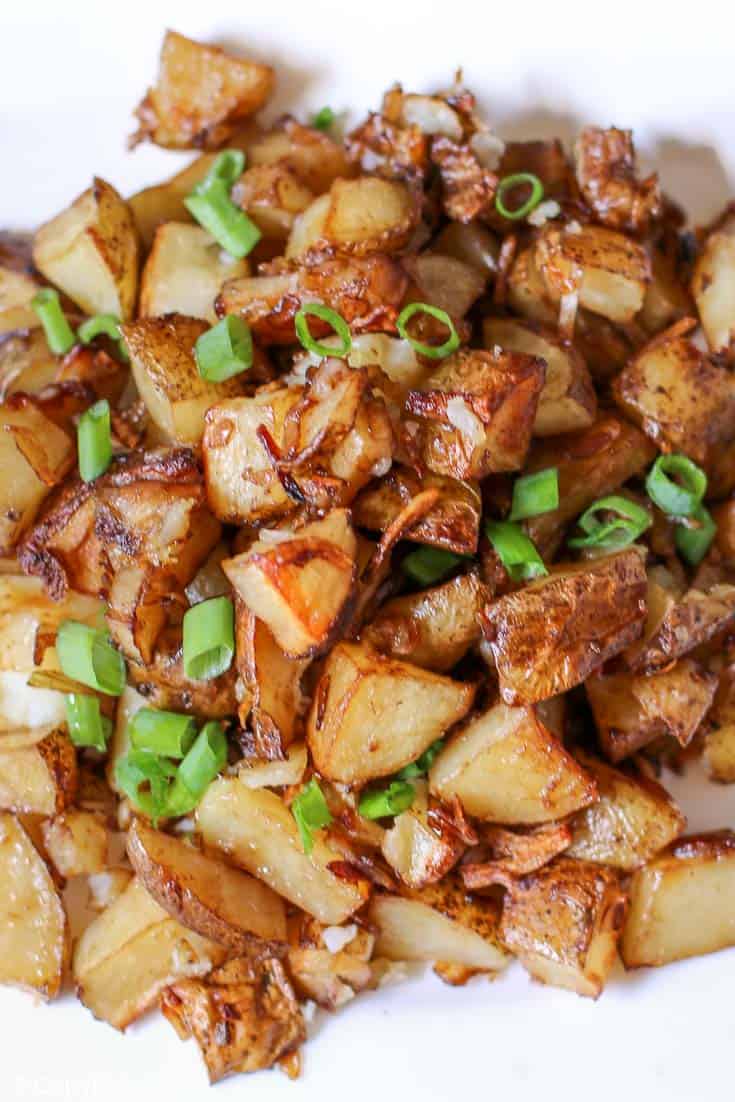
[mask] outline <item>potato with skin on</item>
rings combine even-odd
[[[643,180],[636,178],[636,159],[631,130],[588,126],[582,130],[575,145],[576,178],[583,197],[600,223],[614,230],[641,235],[662,212],[662,200],[658,177],[655,173]]]
[[[735,910],[732,904],[735,893],[735,834],[728,830],[681,838],[633,875],[630,887],[630,908],[622,939],[621,954],[626,968],[660,965],[714,952],[735,945]]]
[[[591,673],[617,654],[640,635],[645,618],[646,575],[643,559],[636,549],[630,549],[585,563],[555,567],[552,573],[533,581],[522,589],[490,603],[481,614],[483,632],[497,669],[502,699],[509,704],[527,704],[546,699],[584,682]]]
[[[567,822],[558,821],[533,827],[524,827],[511,830],[494,824],[484,826],[480,835],[481,854],[473,855],[476,859],[463,862],[459,871],[465,888],[472,892],[499,885],[505,886],[509,877],[525,876],[538,870],[569,848],[572,838],[572,832]]]
[[[526,877],[510,882],[504,898],[500,929],[502,941],[510,952],[517,956],[530,975],[544,983],[574,991],[578,994],[596,999],[601,994],[617,956],[617,948],[627,910],[627,897],[621,886],[618,873],[605,867],[563,856]]]
[[[735,206],[731,202],[710,229],[694,267],[691,289],[711,353],[732,359],[733,343],[735,336]]]
[[[192,318],[201,318],[214,325],[217,320],[213,303],[225,280],[249,275],[249,265],[246,259],[239,260],[228,255],[207,231],[200,227],[180,222],[167,222],[157,227],[150,252],[142,271],[139,310],[139,317],[154,316],[158,317],[174,313]]]
[[[0,984],[10,984],[33,992],[45,999],[55,998],[59,994],[70,947],[68,923],[62,902],[46,865],[17,818],[10,814],[0,811]]]
[[[274,74],[272,67],[244,58],[237,58],[214,46],[204,45],[168,29],[161,48],[157,83],[147,93],[135,111],[140,125],[130,142],[133,146],[147,139],[164,148],[183,149],[217,149],[226,143],[243,119],[252,115],[264,105],[273,90]]]
[[[79,776],[75,749],[65,731],[59,728],[49,731],[42,728],[16,734],[0,735],[0,808],[17,813],[36,813],[48,816],[59,815],[73,804],[77,794]]]
[[[682,596],[674,592],[675,601],[666,601],[657,625],[648,635],[644,647],[625,653],[628,666],[637,672],[654,673],[670,666],[675,661],[730,627],[735,619],[735,586],[725,583],[713,585],[704,590],[692,586]]]
[[[491,473],[521,469],[524,463],[545,377],[545,363],[538,358],[520,353],[505,352],[495,348],[491,351],[463,349],[449,356],[426,381],[422,390],[410,390],[406,400],[406,413],[421,419],[420,444],[423,459],[427,467],[435,473],[461,479],[482,478]]]
[[[642,866],[683,833],[686,828],[686,818],[663,787],[640,772],[623,772],[586,753],[577,750],[576,756],[585,770],[595,779],[599,796],[598,800],[575,815],[569,822],[572,833],[571,842],[565,856],[613,867],[626,873]]]
[[[367,643],[341,642],[329,653],[315,691],[307,726],[307,739],[313,760],[319,772],[329,779],[356,786],[391,774],[413,761],[468,712],[473,702],[476,686],[459,682],[408,663],[383,656]]]
[[[414,801],[410,808],[396,816],[391,827],[385,831],[381,844],[381,851],[388,864],[408,888],[418,889],[439,881],[456,865],[466,848],[466,844],[443,816],[435,814],[436,808],[429,802],[428,787],[425,781],[416,779],[411,782],[415,791]]]
[[[362,256],[377,252],[389,254],[402,250],[408,243],[418,223],[421,209],[415,194],[403,183],[374,176],[360,176],[353,179],[335,179],[329,192],[329,201],[320,215],[316,239],[300,241],[301,255],[310,250],[331,249],[351,255]],[[296,256],[291,241],[287,256]]]
[[[429,304],[445,311],[455,321],[462,320],[485,290],[487,279],[473,264],[459,258],[432,251],[426,251],[414,257],[406,260],[416,285],[409,293],[408,301],[418,301]],[[421,339],[419,321],[423,321],[426,326],[432,325],[432,337],[435,326],[438,333],[445,332],[437,321],[424,314],[422,319],[416,318],[414,322],[416,335]]]
[[[695,735],[711,706],[717,685],[717,677],[690,659],[684,658],[657,673],[649,674],[620,673],[590,676],[584,684],[596,725],[599,743],[606,757],[615,764],[664,735],[672,736],[685,748]]]
[[[95,176],[92,186],[80,195],[69,207],[40,228],[34,237],[33,258],[36,268],[52,283],[66,294],[87,314],[110,313],[123,320],[129,319],[134,311],[138,281],[138,235],[131,210],[116,190],[105,181]]]
[[[57,872],[64,878],[97,873],[103,871],[107,865],[109,834],[102,814],[72,808],[42,823],[42,833],[45,848]]]
[[[691,317],[694,312],[694,304],[686,286],[681,282],[678,252],[678,237],[667,238],[663,237],[661,241],[649,244],[648,249],[651,262],[651,281],[648,285],[643,305],[636,320],[651,338],[658,333],[685,317]]]
[[[592,803],[597,797],[597,788],[593,779],[564,748],[562,744],[539,720],[531,708],[512,708],[501,702],[496,703],[468,721],[451,738],[434,761],[429,773],[430,792],[447,802],[457,797],[467,814],[487,821],[511,825],[544,823],[562,818]]]

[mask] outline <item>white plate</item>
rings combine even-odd
[[[171,173],[178,158],[148,146],[126,155],[123,140],[132,128],[131,110],[153,77],[161,34],[165,26],[241,48],[276,65],[280,85],[274,110],[308,113],[327,103],[357,119],[395,79],[414,91],[446,86],[458,65],[502,136],[572,136],[583,121],[634,127],[647,160],[660,168],[666,188],[699,219],[710,218],[729,196],[735,172],[732,42],[724,5],[699,1],[684,19],[671,7],[625,1],[610,5],[527,0],[504,4],[405,0],[371,0],[364,7],[341,0],[292,0],[238,5],[222,0],[103,4],[96,0],[7,0],[1,18],[0,107],[3,192],[0,225],[29,230],[87,187],[94,172],[128,192]],[[666,968],[616,976],[597,1004],[529,982],[519,966],[493,984],[476,980],[463,989],[448,989],[432,976],[361,997],[329,1020],[323,1015],[305,1052],[305,1076],[295,1085],[276,1072],[234,1078],[217,1087],[217,1100],[249,1094],[258,1099],[391,1100],[474,1098],[619,1101],[626,1094],[656,1102],[712,1098],[732,1092],[733,990],[735,986],[735,950]],[[0,1100],[130,1100],[131,1090],[144,1099],[202,1099],[207,1080],[194,1043],[180,1044],[168,1024],[154,1017],[122,1036],[94,1019],[70,998],[40,1009],[24,994],[0,992]],[[696,828],[735,824],[735,788],[713,788],[693,776],[672,785]]]

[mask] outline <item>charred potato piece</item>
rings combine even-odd
[[[429,777],[430,791],[447,802],[456,797],[469,815],[496,823],[513,824],[541,823],[559,819],[590,804],[596,799],[597,791],[594,781],[536,717],[531,709],[513,708],[498,702],[462,727],[441,751],[431,767]]]
[[[78,786],[78,773],[75,748],[64,731],[59,729],[46,733],[42,730],[30,732],[9,748],[0,735],[0,808],[14,812],[37,813],[50,816],[60,814],[74,802]]]
[[[510,884],[504,899],[500,931],[503,942],[534,978],[548,984],[572,990],[581,995],[596,998],[601,994],[617,956],[617,946],[625,919],[627,900],[616,872],[587,862],[560,857],[536,872]]]
[[[0,811],[0,951],[0,983],[15,985],[32,991],[47,1000],[59,995],[64,969],[69,953],[69,931],[63,904],[46,865],[17,818]]]
[[[150,252],[142,272],[139,311],[140,316],[160,316],[173,313],[193,318],[201,318],[213,324],[217,321],[213,302],[225,280],[248,275],[248,261],[229,257],[207,231],[200,227],[179,222],[166,222],[157,228]]]
[[[350,784],[361,784],[378,777],[389,775],[413,761],[470,709],[475,693],[475,687],[381,655],[366,643],[357,644],[341,642],[329,654],[315,692],[307,727],[309,748],[319,772],[330,779]]]
[[[39,271],[66,294],[87,314],[110,313],[124,320],[131,318],[135,305],[138,275],[138,237],[132,214],[127,204],[110,184],[95,177],[92,187],[81,194],[70,207],[41,227],[36,234],[33,247],[33,260]]]
[[[3,399],[18,391],[33,395],[37,395],[50,385],[57,381],[59,373],[59,360],[50,350],[43,328],[28,328],[2,333],[2,313],[0,313],[0,394]]]
[[[62,878],[98,873],[106,868],[108,851],[109,835],[102,815],[94,812],[71,809],[43,823],[42,832],[45,848],[56,870]]]
[[[432,138],[430,149],[431,161],[438,173],[441,184],[441,196],[443,212],[452,220],[466,224],[477,218],[485,218],[492,210],[497,188],[498,178],[494,172],[484,167],[480,159],[470,145],[454,141],[440,133]]]
[[[735,586],[728,584],[717,584],[703,590],[692,587],[677,599],[664,601],[657,624],[652,624],[645,645],[626,656],[629,666],[638,671],[652,673],[665,669],[675,661],[721,632],[729,628],[735,619]]]
[[[552,574],[536,580],[520,590],[489,604],[482,614],[483,631],[497,668],[502,699],[509,704],[532,703],[555,695],[583,682],[590,674],[640,635],[645,617],[646,576],[642,558],[636,550],[631,549],[584,564],[556,568]]]
[[[636,158],[631,131],[614,128],[605,129],[589,126],[583,129],[576,143],[576,177],[582,195],[599,222],[612,229],[640,234],[646,231],[651,221],[660,215],[662,207],[661,194],[657,174],[640,181],[636,177]]]
[[[735,913],[732,902],[735,885],[735,836],[730,830],[717,833],[705,834],[681,839],[634,874],[630,888],[631,905],[623,936],[621,951],[625,967],[655,966],[717,951],[735,944]]]
[[[217,47],[204,45],[169,30],[165,36],[161,51],[157,83],[148,92],[136,111],[140,126],[132,140],[134,144],[147,139],[165,148],[185,148],[216,149],[226,143],[240,122],[260,109],[269,97],[273,87],[274,75],[271,67],[243,58],[235,58]]]
[[[695,265],[691,288],[710,351],[714,354],[731,356],[733,339],[735,335],[735,208],[729,206],[708,235]]]
[[[553,822],[535,827],[526,827],[512,830],[496,825],[486,825],[481,832],[480,852],[475,855],[484,859],[463,861],[460,872],[465,888],[471,892],[499,885],[506,885],[509,877],[525,876],[543,867],[570,846],[573,834],[566,822]]]

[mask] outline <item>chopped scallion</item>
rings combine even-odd
[[[460,338],[448,313],[441,309],[425,303],[415,302],[409,304],[402,310],[397,319],[396,324],[399,335],[410,343],[416,352],[428,358],[437,359],[444,358],[460,347]],[[441,322],[449,331],[449,336],[443,344],[436,346],[425,344],[413,338],[407,330],[407,323],[417,314],[425,314]]]
[[[659,455],[651,468],[646,479],[646,491],[653,502],[669,516],[693,516],[703,500],[707,487],[707,477],[703,470],[684,454]]]
[[[186,610],[183,621],[183,660],[185,675],[194,680],[208,680],[218,677],[230,667],[234,652],[234,610],[232,602],[228,597],[220,596],[199,603]]]
[[[75,336],[62,310],[57,291],[51,288],[44,288],[37,293],[30,302],[32,308],[41,321],[50,350],[56,355],[64,355],[75,344]]]
[[[134,748],[148,751],[161,756],[178,759],[183,758],[191,746],[196,735],[196,722],[192,717],[182,714],[143,707],[136,712],[130,721],[128,729],[131,744]]]
[[[509,521],[514,522],[553,511],[559,506],[558,468],[547,468],[514,480],[512,505]]]
[[[716,523],[707,509],[700,504],[693,514],[684,522],[677,524],[675,534],[675,544],[678,551],[688,563],[695,566],[699,564],[709,549],[716,533]]]
[[[56,644],[58,658],[63,672],[67,677],[108,695],[119,696],[124,688],[126,674],[124,661],[121,654],[114,648],[105,633],[78,622],[67,620],[62,622],[58,630]]]
[[[462,557],[452,552],[439,548],[425,546],[412,551],[402,560],[401,567],[405,574],[420,585],[425,586],[431,585],[441,580],[453,569],[463,561]]]
[[[412,805],[415,797],[415,791],[414,786],[404,780],[395,780],[384,789],[375,789],[364,794],[359,801],[359,811],[362,816],[371,820],[397,815],[406,810]]]
[[[253,363],[253,344],[250,329],[242,319],[234,315],[228,315],[217,324],[202,334],[195,343],[195,357],[200,376],[207,381],[222,382],[249,369]]]
[[[84,412],[80,417],[77,429],[78,461],[80,475],[84,482],[92,481],[106,471],[112,459],[111,422],[109,402],[105,399],[101,399]]]
[[[92,747],[100,751],[105,751],[111,731],[111,721],[101,714],[99,699],[93,695],[75,693],[66,695],[66,709],[69,737],[74,745],[80,747]]]
[[[234,257],[241,258],[249,254],[260,239],[261,232],[244,211],[235,205],[230,198],[230,189],[244,168],[244,155],[239,150],[226,150],[220,154],[205,178],[183,202],[196,221],[212,235],[221,247]]]
[[[516,582],[530,580],[548,573],[543,561],[533,543],[518,525],[505,521],[487,521],[485,527],[486,534],[511,579]]]
[[[568,540],[570,548],[593,548],[614,550],[623,548],[631,544],[652,525],[652,519],[647,510],[636,503],[620,495],[609,495],[593,503],[579,518],[577,522],[585,535]],[[603,518],[605,514],[613,514],[607,519]]]
[[[304,852],[308,855],[312,851],[314,843],[313,832],[329,825],[332,820],[325,798],[316,779],[312,778],[291,803],[291,811],[298,827]]]
[[[501,216],[510,220],[520,220],[524,218],[540,203],[544,196],[544,187],[542,181],[533,173],[523,172],[507,176],[500,181],[497,188],[495,203],[496,209]],[[530,185],[531,192],[527,200],[520,206],[511,210],[505,204],[504,199],[508,192],[522,185]]]

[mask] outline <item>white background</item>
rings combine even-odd
[[[278,67],[279,91],[273,111],[311,112],[328,103],[354,120],[397,78],[411,91],[446,86],[458,65],[502,136],[572,136],[582,121],[635,127],[647,163],[656,162],[668,190],[700,220],[710,218],[735,189],[735,136],[732,17],[729,5],[622,2],[606,5],[532,0],[432,3],[416,0],[233,2],[218,0],[106,4],[98,0],[4,0],[0,19],[0,160],[2,167],[1,226],[30,230],[88,186],[93,173],[107,178],[126,194],[175,170],[177,156],[147,147],[126,155],[123,139],[134,128],[130,112],[154,76],[160,38],[166,26],[236,47]],[[440,1100],[463,1094],[468,1097],[616,1102],[625,1094],[657,1102],[712,1099],[733,1092],[735,950],[660,970],[617,976],[597,1004],[531,983],[517,966],[493,985],[480,980],[455,991],[431,977],[360,998],[332,1019],[322,1019],[306,1051],[305,1076],[294,1085],[277,1072],[230,1080],[216,1088],[218,1101],[247,1093],[258,1099]],[[145,1099],[202,1099],[207,1079],[193,1043],[182,1045],[160,1019],[131,1028],[124,1037],[94,1020],[70,998],[39,1009],[23,994],[0,990],[0,1099],[129,1100],[131,1089]],[[675,785],[695,828],[735,824],[735,789],[714,789],[693,778]]]

